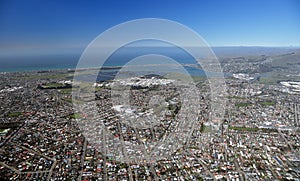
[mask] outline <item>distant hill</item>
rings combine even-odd
[[[219,57],[225,57],[244,56],[256,56],[265,55],[270,56],[283,54],[295,52],[300,52],[300,47],[254,47],[248,47],[239,46],[235,47],[212,47],[213,50],[215,54]]]

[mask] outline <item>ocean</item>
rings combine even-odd
[[[15,72],[30,71],[45,70],[68,69],[75,69],[80,58],[82,49],[76,53],[65,53],[63,52],[50,54],[28,55],[17,55],[19,54],[5,55],[5,56],[0,54],[0,72]],[[166,56],[171,58],[181,64],[197,64],[193,57],[186,52],[180,48],[174,47],[130,47],[126,46],[121,48],[113,54],[109,58],[105,63],[104,66],[123,66],[132,59],[138,56],[150,54],[157,54]],[[212,47],[213,50],[218,57],[227,57],[257,55],[269,55],[289,52],[295,49],[283,48],[253,47]]]
[[[15,72],[30,71],[45,70],[68,69],[75,69],[80,58],[81,54],[77,53],[68,53],[64,54],[47,54],[33,55],[29,55],[19,56],[21,55],[0,56],[0,72]],[[142,48],[138,47],[124,47],[119,49],[108,58],[103,66],[123,66],[130,61],[135,58],[141,56],[149,54],[157,54],[169,57],[181,64],[195,64],[196,62],[194,58],[180,48],[160,48],[148,47]],[[86,65],[86,67],[98,67],[97,62],[93,65]],[[152,60],[146,63],[152,64],[156,60]]]

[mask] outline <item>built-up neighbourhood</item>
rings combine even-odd
[[[228,91],[225,115],[218,130],[214,130],[211,126],[210,91],[208,81],[204,79],[196,82],[200,99],[199,105],[190,108],[195,110],[198,116],[189,139],[185,142],[174,142],[174,144],[183,144],[179,148],[152,162],[139,156],[138,150],[131,150],[122,143],[128,143],[138,146],[158,142],[178,126],[177,115],[183,104],[182,96],[175,85],[176,80],[172,80],[161,77],[136,77],[119,81],[121,85],[130,86],[130,107],[117,99],[112,104],[111,86],[115,81],[99,82],[94,85],[97,108],[96,112],[81,112],[73,108],[71,89],[72,82],[58,76],[39,78],[42,73],[31,72],[27,73],[0,73],[0,122],[1,126],[0,169],[0,178],[7,180],[165,180],[295,180],[300,179],[300,118],[300,105],[299,82],[293,82],[285,81],[270,85],[260,83],[249,75],[239,74],[225,78]],[[155,126],[150,125],[146,122],[131,123],[125,120],[138,120],[146,116]],[[79,107],[86,108],[91,105],[87,100],[77,101]],[[140,159],[126,159],[121,162],[119,156],[123,154],[127,154]],[[116,145],[106,139],[107,134],[121,141]],[[95,122],[101,123],[102,132],[92,127]],[[83,131],[81,123],[89,125],[90,132]],[[121,148],[122,154],[118,153],[110,148]],[[47,76],[60,73],[65,72],[47,72]],[[140,115],[135,117],[131,115]]]

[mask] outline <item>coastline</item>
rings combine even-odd
[[[64,67],[66,68],[46,68],[28,69],[23,69],[17,70],[19,69],[3,71],[0,68],[0,74],[11,73],[36,73],[57,72],[61,71],[70,72],[75,72],[76,68],[77,67],[70,68]],[[120,69],[123,67],[119,66],[105,66],[100,69],[105,70],[111,70]],[[80,71],[89,70],[97,70],[100,68],[94,67],[86,67],[88,68],[84,68],[76,69]]]

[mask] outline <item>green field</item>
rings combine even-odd
[[[243,127],[233,127],[229,126],[229,129],[234,130],[242,131],[246,131],[255,132],[259,130],[259,128],[255,128]]]
[[[48,88],[55,88],[64,86],[64,84],[60,83],[48,83],[50,84],[43,85],[43,87]]]
[[[240,103],[236,103],[235,106],[239,108],[242,107],[247,107],[253,104],[249,102],[238,102]]]
[[[70,119],[78,119],[82,117],[81,114],[77,113],[74,113],[68,116]]]
[[[265,106],[275,106],[276,104],[276,102],[274,101],[262,101],[264,102],[259,102],[260,105]]]
[[[202,133],[206,133],[211,132],[211,128],[208,126],[207,126],[202,123],[201,125],[200,132]]]
[[[65,89],[61,89],[58,91],[62,94],[71,94],[72,92],[72,88],[67,88]]]
[[[23,112],[11,112],[10,114],[9,112],[7,116],[10,117],[17,117],[23,114],[21,113]]]

